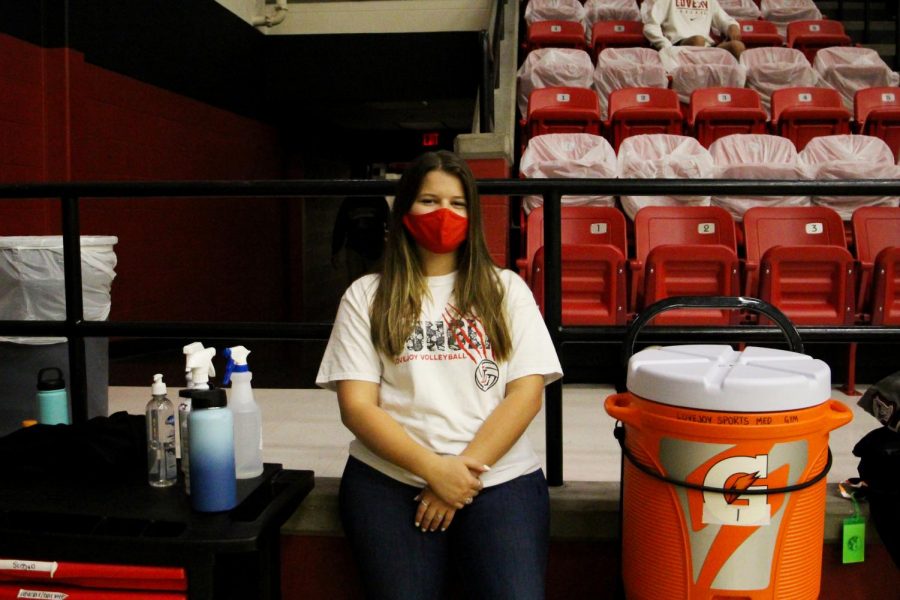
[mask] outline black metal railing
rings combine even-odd
[[[507,0],[496,0],[490,32],[486,30],[480,31],[481,55],[481,79],[479,85],[479,133],[489,133],[493,131],[495,123],[494,90],[499,87],[500,75],[499,69],[501,44],[504,38],[504,8]]]
[[[104,322],[84,321],[81,290],[79,202],[85,198],[144,198],[163,203],[174,198],[201,197],[292,198],[334,196],[393,195],[397,182],[348,180],[307,180],[303,181],[235,181],[108,183],[47,183],[0,185],[0,201],[11,199],[35,199],[58,198],[61,204],[66,304],[66,321],[0,321],[0,335],[57,336],[68,338],[72,411],[75,422],[87,420],[87,401],[84,338],[117,336],[164,338],[328,340],[331,323],[265,322]],[[699,195],[900,196],[900,181],[888,180],[832,181],[653,180],[592,179],[484,180],[477,182],[482,194],[515,196],[540,195],[544,197],[545,292],[545,321],[558,351],[567,343],[621,344],[627,329],[623,326],[595,327],[563,327],[561,323],[561,223],[560,198],[567,194],[609,195]],[[647,327],[641,335],[642,343],[753,342],[760,343],[781,341],[782,335],[779,329],[767,327],[681,327]],[[563,484],[562,381],[549,385],[545,397],[547,456],[547,477],[551,485]],[[805,342],[841,342],[900,343],[900,328],[868,326],[829,326],[825,327],[797,327]]]

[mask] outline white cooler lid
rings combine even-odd
[[[701,410],[741,412],[773,412],[800,409],[818,405],[829,399],[831,394],[830,367],[824,362],[806,355],[782,350],[748,346],[741,353],[725,345],[681,345],[676,346],[648,348],[632,356],[628,363],[627,389],[639,397],[669,405]]]

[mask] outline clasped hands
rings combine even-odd
[[[415,498],[418,503],[415,519],[415,526],[424,532],[429,531],[446,530],[452,521],[456,511],[471,503],[484,486],[479,477],[490,468],[469,456],[437,456],[425,479],[428,484]]]

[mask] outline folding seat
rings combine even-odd
[[[668,88],[668,79],[657,51],[649,48],[605,48],[597,58],[593,78],[594,88],[600,98],[601,116],[605,121],[608,117],[609,94],[618,89],[651,87],[658,88]]]
[[[599,135],[601,122],[597,94],[591,89],[571,87],[550,87],[533,90],[529,99],[527,116],[520,124],[522,128],[522,144],[527,143],[532,137],[553,133],[588,133]]]
[[[591,88],[594,65],[586,51],[568,48],[540,48],[529,53],[517,73],[517,105],[521,116],[527,115],[529,96],[533,90],[549,87],[568,87]]]
[[[601,21],[594,24],[592,28],[591,41],[592,55],[596,59],[605,48],[633,48],[640,47],[649,48],[649,42],[643,34],[643,24],[639,21]]]
[[[748,210],[744,216],[747,286],[744,294],[757,297],[776,306],[793,322],[800,325],[851,325],[855,319],[855,267],[853,258],[847,249],[842,221],[836,212],[822,205],[802,208],[773,208],[759,207]],[[855,394],[855,342],[849,345],[848,371],[844,391],[849,394]]]
[[[632,306],[639,312],[647,306],[666,297],[679,296],[727,296],[740,295],[735,223],[726,210],[710,206],[649,206],[638,211],[635,220],[635,259],[630,262],[632,274]],[[738,316],[736,312],[711,309],[669,311],[652,321],[658,325],[679,325],[692,324],[725,325],[736,323]]]
[[[874,87],[896,87],[900,81],[900,75],[889,68],[874,49],[857,47],[833,47],[820,50],[812,64],[823,81],[840,92],[845,108],[851,111],[854,109],[854,95],[858,90]]]
[[[617,152],[622,141],[633,135],[656,133],[680,134],[682,130],[682,117],[677,95],[673,90],[667,89],[643,87],[615,90],[609,96],[609,114],[604,126],[608,136]]]
[[[795,323],[811,325],[848,324],[853,322],[854,314],[853,259],[846,247],[843,223],[835,210],[820,206],[802,207],[754,207],[744,214],[744,227],[746,258],[745,269],[746,273],[745,294],[771,302],[787,314]]]
[[[787,25],[792,22],[803,20],[822,20],[822,14],[813,0],[760,0],[760,8],[763,19],[772,22],[776,25],[781,36],[786,37]]]
[[[796,149],[790,140],[776,136],[761,134],[735,134],[717,140],[711,144],[709,150],[716,167],[716,177],[722,179],[748,179],[799,180],[806,179],[806,171],[800,162]],[[746,211],[755,206],[778,207],[804,207],[812,205],[809,196],[712,196],[711,204],[726,209],[736,221],[741,221]]]
[[[584,5],[585,10],[584,19],[585,31],[592,32],[594,24],[605,21],[626,21],[641,22],[641,14],[640,9],[636,0],[587,0]]]
[[[625,221],[622,213],[615,207],[561,207],[562,309],[562,324],[567,325],[608,325],[625,323],[626,301],[625,264],[627,254]],[[521,273],[528,282],[542,311],[544,302],[543,208],[537,207],[529,213],[525,259],[516,261]]]
[[[740,22],[746,20],[754,22],[762,16],[758,4],[752,0],[719,0],[719,4],[726,13]],[[742,41],[743,39],[743,31],[742,33]]]
[[[843,106],[839,92],[829,88],[805,87],[792,87],[775,90],[771,97],[772,113],[771,124],[773,133],[791,140],[798,150],[802,150],[811,139],[818,136],[844,134],[850,131],[850,112]]]
[[[761,105],[759,95],[755,90],[744,88],[707,88],[695,90],[691,95],[689,114],[687,125],[689,129],[703,146],[707,147],[718,138],[733,134],[748,133],[766,133],[767,116]]]
[[[784,40],[778,32],[777,28],[774,23],[762,20],[739,20],[739,24],[741,32],[741,40],[746,48],[750,49],[762,47],[774,47],[779,48],[784,45]]]
[[[618,151],[618,177],[625,179],[709,179],[715,176],[715,166],[709,151],[694,138],[680,135],[660,134],[635,135],[622,141]],[[640,209],[647,206],[710,206],[710,196],[632,196],[624,195],[619,198],[626,215],[633,220]]]
[[[527,25],[540,21],[556,21],[560,20],[582,22],[584,19],[584,5],[578,0],[529,0],[525,9],[524,18]]]
[[[770,47],[759,47],[746,50],[741,54],[740,62],[747,70],[746,86],[759,92],[762,104],[767,113],[771,115],[771,94],[776,90],[788,87],[816,87],[819,81],[818,75],[800,51],[794,49]]]
[[[730,52],[721,48],[709,47],[671,46],[659,51],[663,66],[672,78],[671,88],[678,93],[679,99],[686,111],[690,101],[690,96],[693,90],[712,87],[731,87],[740,88],[745,86],[746,69],[742,67]]]
[[[529,140],[528,145],[520,160],[520,177],[527,178],[617,178],[617,159],[614,150],[606,139],[598,135],[572,133],[540,135]],[[564,206],[615,206],[615,196],[577,196],[565,195],[561,201]],[[528,196],[523,199],[523,207],[526,213],[543,203],[542,196]]]
[[[857,125],[859,133],[878,137],[886,142],[890,148],[896,162],[900,164],[900,89],[893,87],[875,87],[858,90],[855,95],[854,102],[854,119]]]
[[[850,46],[852,42],[851,38],[846,34],[842,23],[838,21],[821,19],[823,20],[806,20],[790,22],[787,26],[787,46],[802,51],[811,64],[818,51],[823,48],[839,46]]]
[[[863,207],[854,212],[852,222],[854,233],[856,256],[859,262],[859,290],[857,298],[864,322],[870,322],[877,325],[900,325],[900,209],[885,207]]]
[[[580,22],[570,21],[538,21],[528,25],[525,45],[526,51],[549,47],[560,48],[570,48],[582,50],[586,50],[584,27]]]
[[[815,180],[894,179],[900,175],[894,161],[894,157],[886,143],[876,137],[861,135],[835,135],[814,138],[800,153],[800,162],[806,166],[809,177]],[[854,211],[862,207],[881,206],[900,207],[900,197],[830,196],[815,196],[811,199],[814,205],[826,206],[836,211],[845,222],[850,221]]]

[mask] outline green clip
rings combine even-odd
[[[863,562],[865,558],[865,519],[860,513],[859,506],[855,498],[851,495],[855,511],[854,515],[843,520],[843,543],[842,562],[846,564]]]

